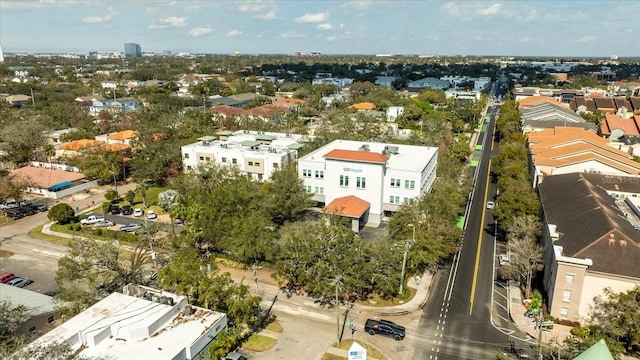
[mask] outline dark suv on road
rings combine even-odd
[[[111,214],[116,215],[121,213],[121,208],[119,206],[115,205],[111,205],[109,211]]]
[[[131,206],[127,205],[126,205],[121,208],[122,215],[130,215],[132,214],[132,210]]]

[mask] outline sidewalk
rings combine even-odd
[[[519,287],[515,285],[510,285],[509,313],[512,321],[521,332],[534,339],[538,339],[540,332],[535,325],[535,320],[525,315],[526,309],[521,298],[521,291]],[[552,329],[542,331],[542,343],[548,343],[553,340],[561,342],[572,334],[570,334],[571,327],[563,325],[554,324]]]

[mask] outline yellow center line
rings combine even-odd
[[[484,229],[484,225],[486,210],[486,206],[484,206],[487,202],[489,182],[489,172],[491,168],[491,159],[489,159],[488,167],[487,172],[487,179],[486,183],[482,214],[481,219],[481,225],[479,233],[475,265],[471,293],[470,300],[470,304],[469,315],[471,315],[473,310],[475,292],[478,272],[480,257],[483,233]]]

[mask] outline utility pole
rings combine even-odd
[[[111,165],[112,169],[111,171],[113,176],[114,182],[114,184],[115,192],[118,193],[117,186],[117,180],[115,170],[113,162]]]
[[[413,228],[413,234],[411,242],[405,241],[404,245],[403,254],[403,258],[401,274],[401,279],[399,291],[400,296],[403,293],[404,285],[405,272],[407,257],[408,252],[415,242],[415,228],[416,228],[414,224],[409,224],[407,225]]]
[[[253,273],[256,290],[256,295],[259,295],[258,280],[259,271],[257,265],[257,261],[255,261],[253,268]]]
[[[339,304],[338,289],[341,283],[342,277],[342,275],[338,275],[331,281],[331,285],[335,287],[336,306],[336,310],[337,332],[337,338],[338,346],[340,346],[341,337],[340,336],[340,317]]]

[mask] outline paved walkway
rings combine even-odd
[[[543,343],[548,343],[553,340],[560,342],[562,342],[568,337],[572,335],[570,333],[571,327],[557,324],[554,324],[552,329],[544,330],[542,332],[536,327],[535,320],[525,315],[527,310],[521,298],[521,291],[519,287],[515,285],[510,285],[509,311],[511,319],[520,331],[526,334],[533,339],[538,339],[541,333]]]

